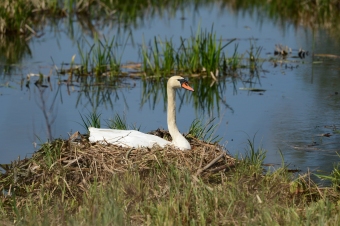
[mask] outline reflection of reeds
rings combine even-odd
[[[219,110],[221,103],[227,108],[232,110],[232,108],[225,102],[224,97],[226,95],[227,87],[226,88],[227,82],[226,80],[222,80],[217,83],[212,83],[212,80],[208,77],[204,78],[194,78],[190,79],[190,85],[194,88],[195,92],[189,95],[187,92],[178,92],[179,106],[179,111],[184,103],[191,103],[196,110],[200,110],[202,112],[208,112],[209,114],[215,109]],[[160,79],[153,81],[143,81],[142,87],[141,104],[142,106],[147,103],[149,103],[150,108],[154,109],[159,100],[163,99],[164,105],[164,109],[167,107],[165,106],[166,100],[166,80]]]
[[[32,54],[30,49],[28,45],[25,41],[23,37],[17,36],[12,36],[8,37],[3,35],[0,35],[0,63],[1,61],[0,68],[0,74],[4,72],[7,73],[12,73],[13,71],[14,70],[18,68],[16,65],[22,59],[26,57],[31,57]]]
[[[94,1],[86,0],[82,1],[68,0],[61,1],[43,0],[19,0],[15,1],[7,0],[3,0],[0,4],[0,33],[11,32],[19,33],[25,31],[25,25],[38,25],[43,22],[40,17],[55,18],[68,16],[71,18],[75,15],[87,19],[99,21],[97,27],[101,27],[109,21],[114,21],[118,26],[122,26],[125,29],[130,26],[134,26],[143,25],[145,19],[156,16],[161,17],[164,15],[175,15],[176,9],[184,10],[188,5],[188,1],[182,0],[155,2],[151,2],[143,0],[131,1]],[[323,26],[332,30],[339,31],[339,6],[337,0],[302,1],[296,2],[295,0],[279,1],[273,1],[259,0],[250,2],[246,0],[237,1],[233,0],[216,2],[222,3],[221,10],[225,10],[225,5],[235,10],[247,10],[252,12],[256,9],[261,11],[258,15],[265,15],[266,12],[273,19],[282,22],[285,20],[292,22],[297,26],[302,24],[307,26],[314,27]],[[194,9],[215,3],[216,1],[196,1],[192,5]],[[94,27],[93,25],[86,27]]]

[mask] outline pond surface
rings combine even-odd
[[[133,37],[122,51],[122,63],[137,62],[141,61],[137,48],[144,40],[148,42],[156,36],[176,42],[181,37],[188,38],[199,28],[210,31],[212,26],[218,37],[228,40],[236,38],[239,54],[245,54],[252,44],[262,47],[261,57],[265,59],[274,58],[275,45],[280,44],[291,47],[295,57],[299,48],[309,51],[307,58],[289,58],[284,62],[275,64],[271,61],[265,61],[253,80],[252,87],[265,89],[265,92],[251,92],[240,88],[249,86],[249,82],[233,81],[230,77],[220,78],[219,84],[222,90],[218,102],[211,106],[196,106],[193,102],[193,93],[178,92],[184,99],[177,98],[178,109],[177,120],[179,130],[186,133],[194,118],[201,117],[204,121],[215,117],[215,123],[219,124],[216,134],[223,138],[221,144],[225,145],[231,154],[244,154],[247,147],[247,139],[255,140],[255,147],[262,147],[268,151],[266,162],[278,165],[282,161],[279,153],[281,149],[286,163],[290,163],[291,168],[314,171],[321,170],[329,173],[335,162],[340,161],[335,152],[340,151],[340,143],[338,131],[340,127],[340,95],[336,94],[340,91],[339,58],[311,56],[314,48],[314,53],[340,55],[340,46],[324,30],[311,31],[304,27],[279,26],[267,18],[256,18],[256,13],[251,14],[234,12],[227,8],[223,9],[216,3],[210,6],[197,9],[178,10],[173,14],[152,17],[145,20],[141,25],[122,31],[116,26],[102,28],[99,32],[108,39],[115,35],[121,38]],[[105,95],[96,95],[94,90],[87,92],[80,83],[66,84],[67,76],[58,75],[56,68],[60,69],[63,63],[70,63],[74,54],[76,63],[80,62],[78,43],[93,42],[92,36],[84,33],[75,21],[73,39],[62,20],[57,28],[50,26],[45,27],[43,36],[31,39],[27,45],[32,54],[24,54],[19,65],[12,65],[15,69],[1,75],[0,86],[1,121],[0,140],[0,163],[7,163],[20,157],[30,156],[43,143],[52,138],[66,138],[75,131],[85,132],[80,115],[87,115],[95,109],[101,114],[102,126],[105,127],[105,120],[113,118],[115,114],[124,115],[128,123],[138,125],[144,133],[159,128],[167,128],[164,98],[160,92],[146,99],[145,80],[124,78],[119,85],[105,88]],[[35,86],[39,72],[46,76],[51,75],[50,83],[45,87]],[[231,44],[226,50],[230,57],[233,53],[235,45]],[[244,76],[250,77],[252,72],[243,70]],[[198,79],[193,77],[190,82],[195,83]],[[210,83],[202,82],[196,84],[205,85]],[[27,75],[32,75],[28,83]],[[328,133],[332,136],[320,136]]]

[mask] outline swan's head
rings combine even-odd
[[[180,76],[172,76],[168,81],[168,86],[172,87],[173,88],[182,88],[186,89],[190,91],[194,91],[195,90],[191,87],[190,86],[187,80]]]

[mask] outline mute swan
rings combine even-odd
[[[184,137],[179,131],[176,124],[176,117],[175,94],[175,89],[179,88],[183,88],[187,90],[194,91],[193,87],[190,87],[187,80],[180,76],[172,76],[167,83],[167,97],[168,101],[167,118],[168,129],[170,134],[172,138],[172,143],[159,137],[150,134],[146,134],[135,130],[127,130],[105,129],[101,129],[90,127],[89,128],[90,135],[89,140],[91,142],[95,142],[100,141],[103,143],[107,142],[116,145],[126,147],[132,147],[136,148],[141,147],[151,147],[156,144],[162,147],[168,145],[172,145],[181,150],[187,150],[191,149],[190,143]]]

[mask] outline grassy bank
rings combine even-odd
[[[339,225],[340,221],[340,194],[336,187],[322,188],[317,186],[309,179],[309,175],[295,176],[284,166],[274,170],[264,170],[262,163],[266,152],[261,149],[256,150],[250,145],[248,155],[241,160],[230,156],[220,147],[191,138],[192,151],[186,152],[159,148],[134,150],[88,143],[84,137],[77,140],[58,140],[44,145],[32,158],[12,163],[12,165],[3,166],[8,172],[0,176],[0,189],[6,192],[0,196],[0,216],[2,225],[172,225],[317,225]]]

